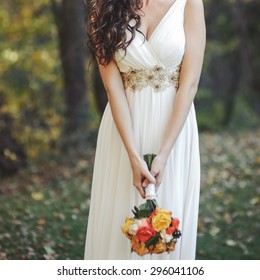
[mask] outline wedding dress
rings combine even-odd
[[[197,123],[193,103],[190,109],[187,119],[168,158],[162,182],[159,188],[157,202],[161,208],[171,210],[174,217],[179,217],[182,235],[176,245],[176,249],[172,254],[148,255],[140,257],[135,253],[131,253],[130,242],[121,231],[126,216],[132,216],[131,209],[135,206],[145,202],[133,186],[131,169],[127,153],[116,127],[108,104],[104,113],[99,130],[93,175],[91,199],[85,251],[85,259],[195,259],[200,183],[200,164]],[[184,52],[185,42],[184,25],[184,12],[186,0],[176,0],[159,23],[149,39],[145,39],[141,33],[136,32],[135,38],[128,47],[126,54],[122,51],[117,52],[115,58],[121,73],[131,113],[135,141],[141,155],[149,153],[158,153],[172,110],[178,84],[178,75]]]

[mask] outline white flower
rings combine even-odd
[[[129,228],[128,233],[131,235],[135,235],[138,229],[142,224],[140,220],[135,220],[134,223],[133,222]]]
[[[165,243],[169,243],[172,239],[173,238],[172,235],[169,235],[167,234],[165,229],[160,232],[161,239],[162,237],[162,242]]]

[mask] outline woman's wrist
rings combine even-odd
[[[158,152],[157,156],[162,162],[166,163],[169,155],[169,151],[165,149],[160,149],[159,154]]]
[[[137,151],[133,150],[132,151],[128,151],[128,154],[131,165],[133,162],[140,162],[141,160],[141,158]]]

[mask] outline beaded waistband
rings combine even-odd
[[[155,92],[160,92],[164,90],[169,87],[175,87],[176,91],[177,91],[179,85],[179,81],[180,71],[181,65],[176,70],[166,69],[160,66],[156,66],[151,69],[133,69],[125,73],[121,73],[122,79],[124,86],[124,88],[130,91],[135,92],[139,91],[149,86],[153,88]]]

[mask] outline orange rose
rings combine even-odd
[[[151,237],[156,235],[156,233],[152,226],[150,225],[146,225],[148,226],[143,226],[138,229],[136,233],[136,237],[142,242],[144,243],[150,239]]]
[[[137,252],[140,246],[140,241],[138,240],[136,236],[133,236],[132,240],[131,241],[132,246],[132,250],[136,252],[136,250]]]
[[[144,255],[149,253],[149,252],[148,248],[146,248],[144,243],[141,243],[141,244],[137,252],[138,255],[140,256],[144,256]]]
[[[144,243],[140,242],[136,236],[135,235],[131,241],[132,247],[132,251],[136,252],[139,256],[142,256],[149,253],[149,252],[148,248],[146,248]]]
[[[161,239],[159,241],[155,246],[152,252],[152,253],[159,254],[160,254],[166,251],[167,249],[167,247],[165,243],[163,243]]]

